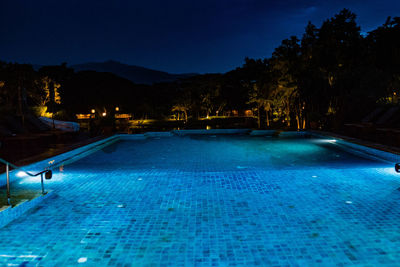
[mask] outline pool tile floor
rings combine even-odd
[[[201,168],[188,171],[184,168],[170,169],[161,168],[101,167],[98,162],[89,159],[76,162],[55,173],[53,180],[47,183],[54,196],[0,230],[0,265],[19,266],[67,266],[71,265],[102,266],[353,266],[398,266],[400,259],[400,181],[390,168],[379,167],[335,168],[277,169],[255,168],[218,171]],[[96,159],[106,157],[99,152],[92,157]],[[39,186],[36,182],[25,186]]]

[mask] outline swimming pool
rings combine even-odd
[[[105,265],[134,266],[182,265],[217,266],[289,265],[298,266],[323,265],[396,265],[400,259],[400,178],[394,172],[392,163],[344,149],[333,140],[324,138],[287,138],[240,135],[186,135],[180,136],[144,138],[140,140],[121,139],[79,160],[64,166],[54,173],[54,178],[46,185],[55,193],[35,209],[0,229],[0,263],[31,266],[82,265],[101,266]]]

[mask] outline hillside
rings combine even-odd
[[[69,66],[76,71],[85,71],[87,70],[101,72],[108,72],[129,80],[137,84],[150,84],[164,82],[171,82],[176,80],[191,77],[197,74],[171,74],[166,72],[154,70],[138,66],[124,64],[119,62],[113,61],[108,61],[104,62],[96,62],[80,64]]]

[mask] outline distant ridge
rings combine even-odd
[[[76,71],[86,71],[88,70],[100,72],[108,72],[129,80],[137,84],[150,84],[164,82],[172,82],[177,80],[186,78],[197,75],[193,73],[183,74],[171,74],[166,72],[154,70],[138,66],[125,64],[112,60],[104,62],[95,62],[80,64],[69,66]]]

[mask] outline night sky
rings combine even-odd
[[[70,64],[105,61],[112,59],[128,64],[137,65],[173,73],[195,72],[199,73],[216,72],[225,72],[240,66],[246,56],[256,58],[269,57],[274,48],[280,44],[281,40],[293,35],[301,36],[308,21],[320,26],[322,21],[334,15],[344,8],[348,8],[358,15],[358,22],[363,32],[367,32],[384,23],[388,16],[400,16],[400,1],[352,0],[325,1],[303,0],[298,1],[238,0],[192,0],[168,1],[142,0],[144,1],[60,0],[35,1],[29,0],[0,0],[0,60],[36,64],[59,64],[63,62]]]

